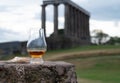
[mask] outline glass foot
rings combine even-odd
[[[30,63],[31,64],[43,64],[44,62],[45,61],[41,58],[31,58]]]

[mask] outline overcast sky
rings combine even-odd
[[[28,39],[29,29],[33,27],[41,27],[41,5],[43,0],[0,0],[0,42],[15,41],[21,41],[26,40]],[[71,0],[76,3],[83,8],[90,12],[91,16],[90,21],[90,31],[92,31],[95,29],[100,29],[111,36],[119,36],[120,38],[120,0]],[[49,35],[53,30],[53,6],[51,5],[46,8],[47,14],[47,35]],[[63,28],[64,26],[64,20],[63,15],[64,17],[64,12],[63,5],[60,5],[59,8],[59,28]]]

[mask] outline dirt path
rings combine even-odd
[[[83,58],[88,57],[99,56],[103,56],[107,55],[105,56],[116,55],[120,55],[120,49],[106,49],[104,50],[99,50],[85,51],[71,52],[62,53],[58,53],[54,54],[49,57],[47,57],[47,60],[61,60],[75,58]]]
[[[92,80],[86,79],[80,78],[82,79],[78,79],[78,83],[103,83],[101,81],[97,80]]]

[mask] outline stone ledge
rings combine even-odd
[[[45,63],[41,65],[39,64],[33,64],[25,63],[5,62],[0,62],[0,83],[77,83],[77,79],[75,70],[75,66],[72,64],[61,61],[52,62],[50,61],[45,61]]]

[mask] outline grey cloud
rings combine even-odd
[[[18,8],[22,6],[16,5],[17,6],[13,5],[0,5],[0,13],[3,12],[8,12],[6,13],[14,11]]]
[[[2,28],[0,26],[0,42],[10,41],[11,40],[15,40],[9,36],[12,35],[15,37],[19,34],[18,33],[11,30]]]
[[[7,34],[11,34],[16,35],[18,33],[13,31],[12,30],[0,28],[0,36],[3,36]]]
[[[79,6],[80,5],[91,13],[91,15],[92,19],[101,20],[120,20],[120,1],[118,0],[87,0],[85,3],[81,4],[79,2]]]
[[[119,12],[120,9],[116,9],[113,7],[110,6],[106,7],[102,8],[102,7],[99,9],[98,10],[96,9],[90,12],[93,12],[93,16],[91,16],[95,19],[106,20],[120,20],[120,10]],[[117,6],[116,5],[116,7],[117,7]]]

